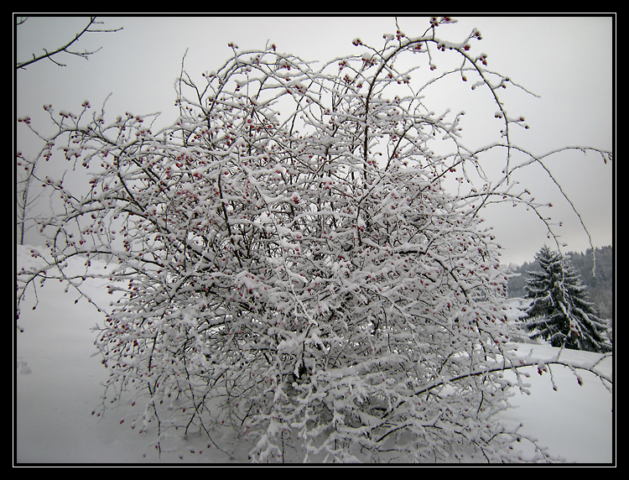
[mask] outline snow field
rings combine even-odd
[[[139,409],[126,402],[98,417],[90,413],[102,402],[103,386],[108,374],[95,354],[93,325],[103,322],[104,316],[82,298],[75,304],[79,294],[58,281],[49,280],[37,293],[39,303],[34,311],[35,298],[31,291],[22,309],[18,325],[25,331],[16,333],[15,352],[15,461],[19,464],[46,463],[100,464],[119,463],[247,463],[247,454],[251,447],[245,440],[246,436],[236,437],[228,430],[212,439],[226,451],[221,452],[205,438],[193,433],[186,438],[164,438],[161,461],[152,445],[156,433],[150,430],[143,435],[131,427],[131,419]],[[613,396],[593,374],[578,372],[583,381],[580,387],[574,373],[564,366],[552,366],[540,376],[534,366],[527,369],[530,396],[515,390],[510,402],[515,408],[500,413],[500,418],[509,425],[524,424],[520,433],[537,438],[551,455],[563,457],[567,462],[586,463],[609,463],[615,460]],[[100,307],[106,307],[113,298],[107,293],[105,280],[88,280],[83,285],[84,290]],[[544,345],[519,344],[517,351],[525,357],[533,348],[535,357],[551,358],[557,355],[557,349]],[[561,358],[593,364],[600,355],[587,352],[563,350]],[[17,248],[17,271],[32,262],[29,247]],[[596,367],[602,373],[612,376],[613,358],[607,358]],[[84,268],[81,258],[70,261],[70,271],[79,272]],[[287,450],[286,461],[295,461],[301,453]],[[106,264],[102,261],[93,261],[91,268],[101,268]],[[505,372],[505,379],[515,378],[511,372]],[[551,373],[557,390],[552,390]],[[521,448],[528,448],[524,440]],[[311,457],[311,461],[323,460]]]

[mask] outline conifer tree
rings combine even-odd
[[[567,348],[597,352],[606,352],[612,349],[606,333],[609,328],[606,321],[599,318],[592,303],[588,301],[586,289],[567,257],[544,246],[535,257],[542,270],[541,272],[527,272],[530,276],[525,287],[526,297],[533,300],[526,313],[524,326],[532,339],[541,338],[550,341],[551,345],[558,347],[563,346]]]

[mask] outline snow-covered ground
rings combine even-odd
[[[16,333],[15,350],[14,461],[18,464],[48,463],[97,464],[122,463],[157,463],[157,454],[146,445],[151,440],[119,422],[132,411],[131,405],[123,405],[107,412],[105,417],[92,416],[91,412],[101,402],[102,384],[108,376],[98,357],[90,356],[96,351],[93,342],[95,335],[90,329],[97,323],[102,323],[102,315],[84,300],[73,303],[79,296],[74,290],[64,294],[65,285],[50,280],[37,293],[39,301],[36,310],[32,310],[35,300],[32,292],[23,308],[19,324],[25,331]],[[612,394],[591,374],[582,373],[583,385],[579,386],[575,376],[568,368],[556,366],[552,370],[558,390],[554,391],[548,373],[539,376],[535,368],[530,368],[530,395],[516,393],[511,402],[515,408],[501,414],[503,420],[511,424],[523,423],[522,433],[536,437],[541,445],[548,447],[551,455],[563,457],[567,462],[608,464],[615,461],[615,417],[612,411]],[[178,463],[206,463],[247,462],[247,445],[232,445],[233,459],[198,439],[190,438],[177,441],[185,448],[182,460],[178,454],[165,455],[161,462]],[[108,306],[110,299],[102,282],[91,281],[83,286],[97,303]],[[524,356],[533,348],[536,357],[554,357],[557,349],[546,346],[520,344],[518,348]],[[596,354],[576,351],[563,351],[562,357],[584,362],[597,359]],[[32,261],[28,247],[17,247],[17,270]],[[612,360],[608,357],[597,367],[603,374],[612,375]],[[102,268],[97,262],[93,262],[93,268]],[[69,268],[78,268],[79,264],[71,264]]]

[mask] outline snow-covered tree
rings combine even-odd
[[[525,287],[525,298],[532,300],[523,319],[524,327],[528,330],[530,338],[549,340],[552,346],[597,352],[611,352],[611,345],[606,334],[609,327],[605,320],[599,319],[592,303],[588,301],[586,289],[567,257],[545,246],[534,256],[542,272],[532,271]]]
[[[156,432],[152,445],[161,452],[168,434],[201,432],[212,446],[225,449],[219,438],[228,426],[251,445],[250,459],[263,462],[282,461],[288,456],[313,461],[454,461],[474,458],[494,462],[522,460],[517,441],[527,437],[495,421],[494,414],[507,407],[510,387],[523,384],[518,368],[532,363],[510,356],[504,315],[507,274],[499,261],[499,248],[489,230],[481,227],[480,209],[496,200],[523,203],[539,212],[525,191],[516,192],[508,176],[523,164],[515,162],[508,130],[524,120],[507,115],[496,94],[510,79],[486,69],[486,55],[470,56],[470,45],[481,38],[477,29],[457,44],[436,38],[437,27],[452,20],[434,18],[425,34],[412,38],[399,31],[385,37],[381,48],[368,47],[355,38],[360,54],[334,60],[316,69],[296,56],[278,53],[275,44],[258,51],[242,51],[232,44],[233,57],[215,72],[203,73],[200,84],[184,71],[176,85],[181,115],[171,127],[153,132],[152,116],[125,115],[108,124],[103,110],[90,116],[86,104],[79,115],[50,113],[60,132],[51,142],[68,135],[65,156],[90,173],[88,193],[77,195],[52,178],[41,181],[64,201],[59,213],[41,224],[54,260],[46,269],[20,272],[19,296],[49,277],[66,280],[80,291],[91,259],[100,254],[110,259],[108,276],[113,301],[98,331],[96,345],[110,374],[101,410],[127,396],[142,406],[135,417],[124,420],[141,433]],[[422,61],[432,67],[438,54],[459,56],[460,66],[448,73],[492,92],[502,122],[501,141],[475,151],[461,143],[461,113],[438,115],[424,107],[422,89],[436,80],[414,76]],[[505,151],[505,177],[478,190],[471,171],[482,175],[481,156],[492,150]],[[86,256],[85,275],[65,276],[64,261],[77,254]],[[460,175],[457,196],[444,189],[443,178]],[[503,370],[511,368],[519,374],[513,383],[503,378]],[[534,442],[537,461],[549,458]],[[528,156],[523,163],[540,162],[543,157]],[[409,60],[415,67],[397,70]]]

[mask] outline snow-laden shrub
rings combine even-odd
[[[492,419],[506,405],[511,383],[502,378],[502,370],[509,367],[505,318],[507,272],[500,266],[498,248],[489,232],[481,227],[478,212],[489,200],[504,199],[539,208],[509,186],[509,125],[523,119],[509,119],[495,96],[503,126],[502,141],[472,152],[460,140],[460,115],[437,115],[426,109],[410,71],[397,71],[401,58],[421,60],[440,51],[463,59],[456,72],[494,93],[509,79],[484,69],[485,59],[469,57],[469,43],[481,37],[476,30],[459,45],[435,38],[436,18],[427,35],[413,39],[397,31],[378,50],[353,41],[368,52],[332,61],[318,69],[296,57],[268,50],[238,52],[215,73],[203,74],[202,85],[183,72],[176,88],[181,115],[171,127],[153,133],[149,117],[127,115],[105,125],[103,112],[86,121],[86,112],[57,121],[60,134],[70,133],[66,154],[90,170],[89,193],[76,197],[53,179],[45,182],[65,200],[60,214],[42,223],[57,265],[77,253],[108,258],[112,305],[95,343],[110,374],[102,409],[126,395],[145,406],[136,418],[125,420],[142,433],[157,424],[156,449],[169,432],[202,432],[220,449],[220,431],[230,425],[242,441],[249,442],[253,461],[283,461],[290,451],[309,461],[453,461],[479,457],[488,461],[519,461],[522,455],[512,446],[523,437]],[[442,179],[458,173],[463,184],[470,169],[480,171],[480,155],[494,149],[507,152],[505,178],[482,192],[472,188],[455,196],[444,189]],[[23,272],[26,283],[51,273]]]

